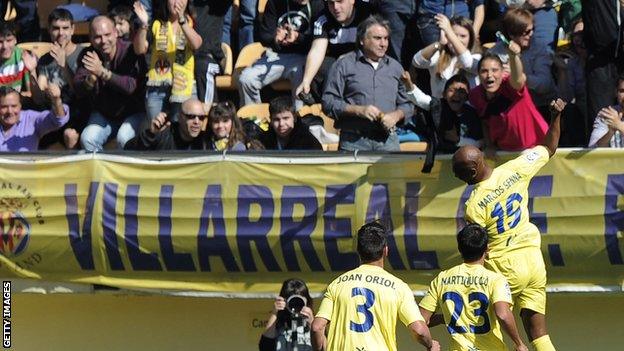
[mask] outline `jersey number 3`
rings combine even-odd
[[[448,332],[451,334],[457,333],[462,334],[469,332],[475,334],[487,334],[490,330],[490,323],[487,311],[489,304],[489,300],[486,295],[480,292],[473,292],[468,295],[469,302],[477,301],[480,303],[480,307],[474,310],[474,316],[483,318],[483,324],[478,326],[470,325],[467,328],[463,326],[458,326],[457,322],[463,311],[464,305],[464,301],[462,297],[459,293],[451,291],[442,295],[443,301],[450,300],[453,302],[454,306],[450,321],[447,326]]]
[[[501,204],[502,202],[497,203],[491,213],[491,217],[496,217],[497,229],[498,235],[506,231],[505,225],[507,225],[508,229],[512,229],[517,226],[520,221],[521,217],[521,203],[523,199],[519,193],[512,193],[506,200],[505,206],[504,210]],[[519,202],[517,206],[515,206],[515,202]],[[510,218],[510,220],[506,219]]]
[[[375,295],[373,291],[369,289],[365,288],[360,288],[356,287],[352,289],[352,297],[359,296],[364,296],[365,300],[364,304],[360,304],[356,306],[357,312],[364,315],[365,319],[362,323],[356,323],[350,320],[350,330],[361,333],[369,331],[373,327],[374,321],[374,316],[370,309],[373,305],[375,301]]]

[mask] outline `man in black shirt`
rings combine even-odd
[[[262,135],[261,140],[266,150],[323,150],[322,146],[316,138],[311,133],[306,125],[301,122],[295,111],[291,99],[287,97],[279,97],[272,100],[269,105],[270,121],[270,127],[268,131]]]
[[[316,101],[320,102],[326,77],[332,64],[342,55],[354,50],[356,46],[356,35],[358,25],[372,13],[372,6],[368,0],[326,0],[327,7],[314,24],[312,45],[306,59],[304,75],[302,82],[296,89],[297,96],[302,92],[306,94],[311,93]]]
[[[239,90],[241,104],[261,103],[260,94],[261,88],[279,79],[284,78],[290,80],[293,87],[297,87],[301,82],[307,52],[309,51],[312,39],[312,27],[314,19],[319,15],[323,8],[323,0],[268,0],[264,13],[257,29],[257,35],[259,40],[266,49],[264,55],[255,63],[243,71],[239,78]],[[296,108],[302,107],[302,102],[295,97]]]
[[[178,122],[171,122],[166,113],[160,112],[151,122],[149,127],[143,130],[134,138],[126,143],[125,150],[204,150],[208,149],[205,134],[202,130],[203,121],[207,118],[202,102],[196,99],[189,99],[183,103],[178,118]]]

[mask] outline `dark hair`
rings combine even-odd
[[[0,37],[16,36],[17,31],[16,26],[14,21],[0,21]]]
[[[212,123],[229,120],[233,121],[228,141],[227,148],[230,149],[238,142],[245,143],[246,137],[240,120],[236,114],[236,110],[234,104],[230,101],[226,101],[222,102],[214,103],[213,104],[208,115],[208,135],[211,139],[213,138]]]
[[[285,111],[289,111],[295,115],[296,113],[293,102],[292,98],[288,96],[280,96],[270,101],[269,106],[269,113],[271,117],[277,114]]]
[[[357,251],[363,264],[364,263],[376,261],[383,257],[383,251],[387,244],[387,230],[384,225],[382,225],[380,221],[373,221],[362,226],[357,233]]]
[[[385,18],[379,15],[371,15],[364,20],[358,25],[357,29],[356,46],[361,49],[361,42],[365,37],[370,27],[377,25],[381,26],[385,28],[389,34],[391,33],[389,23]]]
[[[114,17],[118,17],[129,22],[132,17],[133,13],[132,9],[128,6],[124,5],[118,5],[111,9],[108,14],[108,17],[114,20]]]
[[[471,52],[474,52],[475,35],[473,27],[473,22],[468,18],[461,16],[456,16],[449,19],[451,26],[458,26],[463,28],[467,30],[469,34],[469,41],[466,49]],[[441,77],[443,72],[448,68],[453,57],[453,56],[450,50],[449,45],[445,45],[442,50],[440,56],[436,65],[436,76]]]
[[[525,9],[519,8],[510,9],[504,14],[502,22],[503,29],[503,33],[509,38],[513,36],[520,36],[533,21],[533,14],[529,11]]]
[[[9,86],[0,86],[0,98],[3,98],[10,94],[16,94],[21,97],[19,92],[13,88]]]
[[[497,55],[491,52],[486,52],[482,57],[479,62],[477,71],[480,71],[481,68],[484,61],[485,62],[487,60],[493,60],[498,62],[501,67],[503,66],[503,64],[501,58]]]
[[[300,295],[306,298],[307,301],[306,306],[313,308],[313,301],[309,293],[308,287],[304,281],[300,279],[295,278],[291,278],[284,281],[281,288],[279,295],[286,300],[293,295]]]
[[[456,83],[460,83],[465,84],[470,90],[470,84],[467,78],[462,74],[455,74],[445,82],[444,91],[446,91],[452,84]]]
[[[74,19],[72,14],[68,9],[58,7],[51,11],[48,17],[48,26],[51,26],[52,22],[61,20],[62,21],[68,21],[72,24],[74,23]]]
[[[483,227],[477,224],[469,224],[462,229],[461,229],[457,235],[457,239],[458,249],[464,261],[468,262],[472,262],[480,259],[487,250],[488,238],[487,230]]]
[[[153,13],[152,12],[153,17],[152,20],[157,20],[163,23],[169,20],[170,13],[168,7],[168,0],[154,0],[152,5]],[[186,8],[184,13],[188,16],[193,17],[192,4],[191,5],[192,0],[188,0]]]

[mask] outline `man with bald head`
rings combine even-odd
[[[144,105],[144,93],[146,70],[145,56],[135,54],[132,43],[118,39],[116,28],[112,20],[104,16],[97,16],[90,23],[90,41],[92,46],[83,50],[74,79],[74,86],[77,95],[88,96],[92,110],[87,126],[81,134],[81,144],[86,151],[101,151],[108,140],[116,136],[118,148],[123,148],[126,142],[134,137],[145,116]]]
[[[487,229],[490,249],[486,267],[505,276],[508,280],[514,300],[515,309],[519,310],[527,335],[537,351],[548,351],[555,350],[547,333],[545,316],[546,310],[546,273],[544,261],[541,252],[541,238],[538,228],[529,221],[528,198],[528,187],[533,176],[546,164],[557,148],[560,135],[560,115],[566,105],[561,99],[551,102],[552,121],[541,145],[527,150],[520,156],[495,168],[491,168],[484,160],[484,154],[475,146],[463,146],[453,156],[453,171],[456,177],[474,186],[466,205],[465,215],[467,222],[481,225]]]
[[[174,122],[163,112],[159,113],[151,122],[149,127],[143,130],[134,138],[125,144],[125,149],[130,150],[204,150],[209,149],[205,132],[201,130],[204,122],[207,118],[203,103],[195,98],[191,98],[183,103],[176,122]]]

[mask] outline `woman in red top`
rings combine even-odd
[[[535,146],[541,142],[548,128],[547,124],[535,106],[526,86],[526,77],[520,57],[521,47],[513,41],[508,46],[510,70],[510,75],[504,74],[502,62],[498,56],[493,54],[485,54],[478,64],[478,72],[481,84],[470,91],[469,100],[483,121],[486,150],[486,154],[492,156],[498,149],[506,151],[520,151]]]

